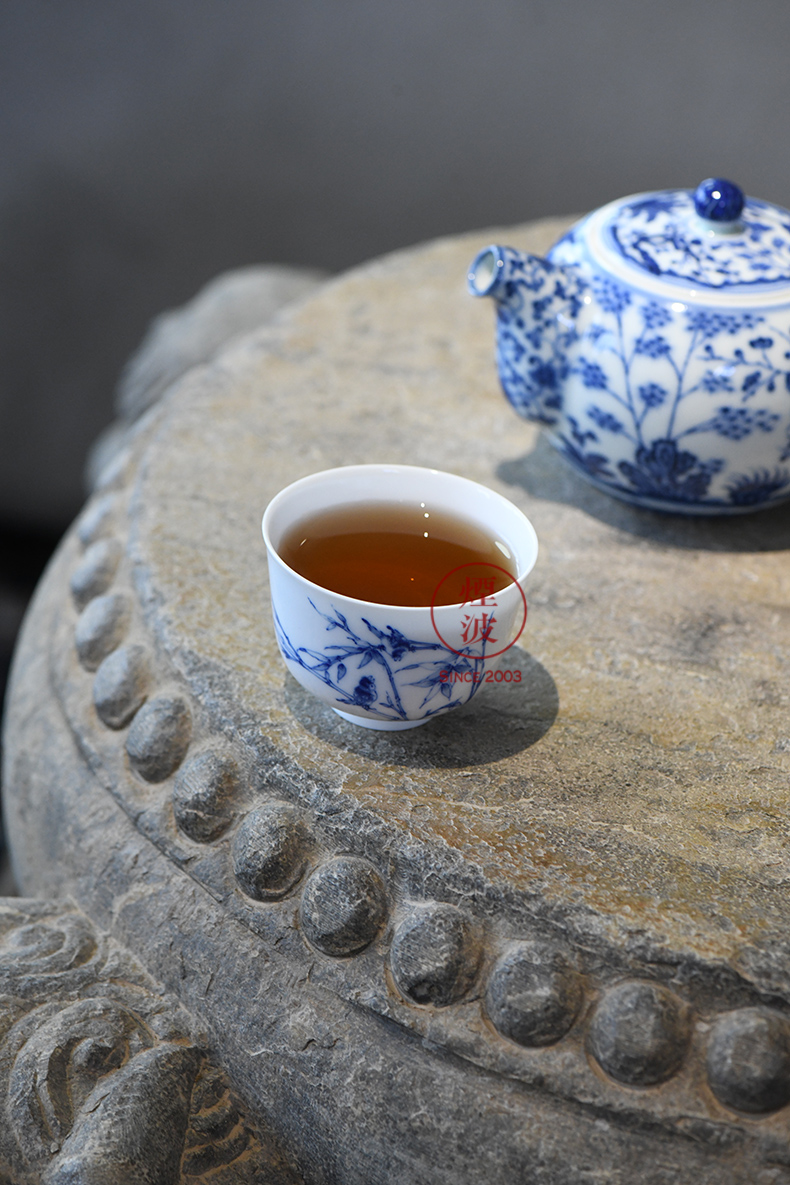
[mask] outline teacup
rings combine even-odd
[[[286,487],[272,499],[263,516],[262,531],[267,550],[273,615],[277,639],[285,664],[295,679],[347,721],[369,728],[394,731],[415,727],[468,702],[478,692],[490,670],[523,629],[528,609],[521,585],[537,559],[537,537],[529,520],[507,499],[474,481],[432,469],[399,465],[373,464],[339,468],[313,474]],[[403,506],[424,503],[465,520],[504,543],[510,569],[517,578],[493,595],[480,583],[462,588],[462,570],[447,574],[458,586],[455,603],[412,606],[375,603],[334,592],[307,579],[283,561],[278,550],[291,527],[319,511],[354,504],[389,503]]]

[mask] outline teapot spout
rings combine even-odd
[[[480,252],[472,262],[468,274],[468,290],[474,296],[490,296],[497,305],[497,364],[504,393],[517,412],[526,418],[547,425],[557,424],[562,410],[564,382],[569,372],[567,349],[578,338],[575,323],[582,301],[582,294],[587,285],[574,267],[558,266],[538,256],[526,254],[509,247],[492,245]]]
[[[539,257],[521,255],[513,249],[492,244],[480,251],[470,265],[467,280],[470,294],[478,297],[487,296],[497,300],[505,296],[507,283],[512,281],[519,268],[519,263],[526,258],[538,260]]]
[[[473,260],[468,273],[468,287],[471,294],[477,296],[490,296],[498,302],[512,298],[514,285],[536,293],[543,290],[554,277],[567,270],[539,256],[523,253],[509,247],[492,245],[482,250]]]

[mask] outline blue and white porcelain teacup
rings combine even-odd
[[[524,627],[527,605],[521,585],[537,559],[537,538],[530,521],[509,500],[474,481],[432,469],[397,465],[373,464],[334,469],[308,476],[283,489],[268,505],[261,524],[267,551],[273,616],[278,643],[288,670],[302,685],[351,723],[378,730],[406,730],[467,703],[481,688],[487,676]],[[417,606],[378,604],[337,593],[313,583],[284,562],[278,551],[288,530],[318,511],[355,504],[388,503],[406,506],[423,503],[472,523],[503,543],[515,580],[491,597],[481,597],[484,609],[475,601]]]
[[[579,473],[603,490],[639,506],[685,514],[732,514],[763,508],[790,498],[790,211],[743,195],[729,180],[710,179],[693,192],[680,190],[641,194],[613,202],[583,219],[552,247],[545,260],[500,245],[484,249],[471,264],[468,286],[473,295],[493,297],[497,307],[497,362],[504,392],[519,414],[546,426],[551,441]]]

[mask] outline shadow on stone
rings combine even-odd
[[[307,731],[334,747],[352,751],[373,761],[415,768],[460,768],[491,763],[527,749],[543,737],[551,727],[558,713],[559,699],[556,685],[550,673],[532,656],[515,647],[503,656],[499,670],[521,674],[521,682],[491,682],[481,687],[470,703],[415,729],[402,732],[380,732],[355,726],[339,719],[330,708],[308,692],[290,676],[285,676],[284,693],[287,706]]]
[[[533,451],[518,458],[502,461],[496,468],[496,478],[509,485],[520,487],[533,497],[574,506],[602,522],[638,539],[648,539],[665,546],[724,552],[742,552],[776,551],[790,548],[790,502],[768,510],[733,516],[709,517],[688,516],[639,509],[600,491],[582,478],[560,457],[542,432]]]

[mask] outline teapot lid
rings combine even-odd
[[[744,195],[737,185],[724,179],[707,179],[694,191],[672,190],[636,195],[606,205],[590,216],[586,230],[589,249],[605,268],[631,284],[677,295],[682,288],[694,299],[704,298],[715,304],[756,299],[773,303],[781,289],[790,287],[790,210]],[[781,300],[790,300],[790,292],[782,292]]]

